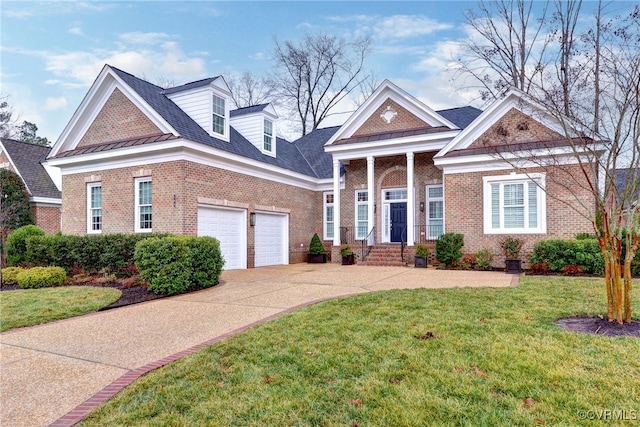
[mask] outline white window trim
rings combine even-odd
[[[332,191],[328,192],[323,192],[323,240],[333,240],[335,237],[328,237],[328,229],[333,230],[333,226],[335,222],[335,204],[333,203],[330,204],[326,202],[327,195],[333,195]],[[334,222],[332,222],[331,227],[327,227],[327,206],[334,206]]]
[[[144,229],[140,227],[140,217],[139,190],[139,184],[142,182],[153,182],[151,177],[143,177],[135,179],[135,200],[134,223],[134,228],[135,232],[140,233],[150,233],[153,231],[152,228],[144,228]],[[152,210],[152,227],[153,225],[153,195],[152,198],[152,204],[151,202]],[[153,193],[153,183],[152,185],[152,195]]]
[[[263,120],[263,132],[262,149],[263,153],[271,155],[275,155],[275,125],[273,121],[265,118]],[[272,149],[268,150],[265,148],[265,143],[264,139],[266,136],[270,136],[271,140],[271,148]],[[266,122],[272,123],[271,124],[271,133],[270,135],[266,133]]]
[[[547,234],[546,217],[546,178],[544,173],[518,174],[513,173],[509,175],[491,176],[483,176],[483,221],[485,234]],[[501,227],[496,229],[492,227],[491,185],[492,184],[522,184],[520,183],[534,182],[538,185],[537,198],[537,208],[538,226],[534,228],[528,227],[528,221],[525,220],[525,228],[507,228]],[[504,209],[503,202],[501,199],[500,203],[501,213]]]
[[[425,198],[426,202],[425,211],[425,217],[426,231],[425,229],[426,238],[431,240],[437,238],[436,236],[432,236],[430,232],[429,215],[430,211],[429,204],[430,201],[442,201],[443,210],[442,227],[443,233],[445,232],[446,228],[445,220],[446,216],[445,209],[444,184],[437,184],[435,185],[427,185],[425,188]],[[442,197],[438,198],[429,198],[429,188],[442,188]]]
[[[362,240],[366,238],[369,232],[368,231],[370,228],[368,222],[367,218],[367,231],[365,235],[361,235],[358,233],[359,229],[358,206],[362,205],[367,207],[367,213],[368,211],[368,200],[369,194],[367,189],[359,189],[355,191],[354,198],[355,207],[354,212],[354,225],[355,223],[354,238],[356,240]],[[358,201],[358,193],[363,193],[367,194],[367,201]]]
[[[102,182],[92,182],[87,184],[86,194],[87,196],[87,234],[101,234],[103,226],[103,213],[102,202],[100,208],[102,212],[101,215],[101,225],[100,230],[92,230],[93,220],[92,210],[95,209],[92,207],[91,192],[92,188],[99,187],[102,189]],[[102,193],[101,195],[101,201],[102,199]]]

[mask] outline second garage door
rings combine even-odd
[[[256,215],[255,232],[255,257],[254,262],[256,267],[272,265],[288,264],[289,258],[288,215],[284,214],[262,213],[257,211]]]
[[[242,210],[206,207],[198,207],[198,235],[215,237],[219,240],[222,254],[225,260],[224,270],[237,269],[243,269],[247,267],[246,234],[246,211]]]

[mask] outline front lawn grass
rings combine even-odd
[[[605,308],[603,279],[551,277],[524,277],[517,288],[476,288],[404,290],[371,293],[321,303],[297,311],[209,347],[146,375],[88,416],[84,426],[124,425],[221,426],[513,426],[599,424],[594,411],[625,411],[624,417],[640,416],[640,340],[633,338],[614,338],[567,332],[553,324],[557,318],[576,315],[599,315]]]
[[[68,286],[36,289],[28,289],[0,292],[0,332],[15,328],[39,324],[80,315],[100,309],[118,300],[121,295],[121,291],[116,289],[86,286]]]

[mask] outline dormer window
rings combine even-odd
[[[273,123],[269,120],[264,119],[264,124],[263,147],[264,151],[271,152],[273,151]]]
[[[225,101],[223,98],[213,95],[213,119],[212,128],[213,132],[221,135],[225,135],[225,111],[226,113],[225,105]]]

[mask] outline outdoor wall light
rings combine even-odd
[[[420,212],[424,212],[425,208],[425,204],[424,202],[420,202],[419,204],[419,208]]]
[[[257,213],[253,212],[251,213],[249,218],[250,222],[250,226],[255,226],[256,220],[256,214]]]

